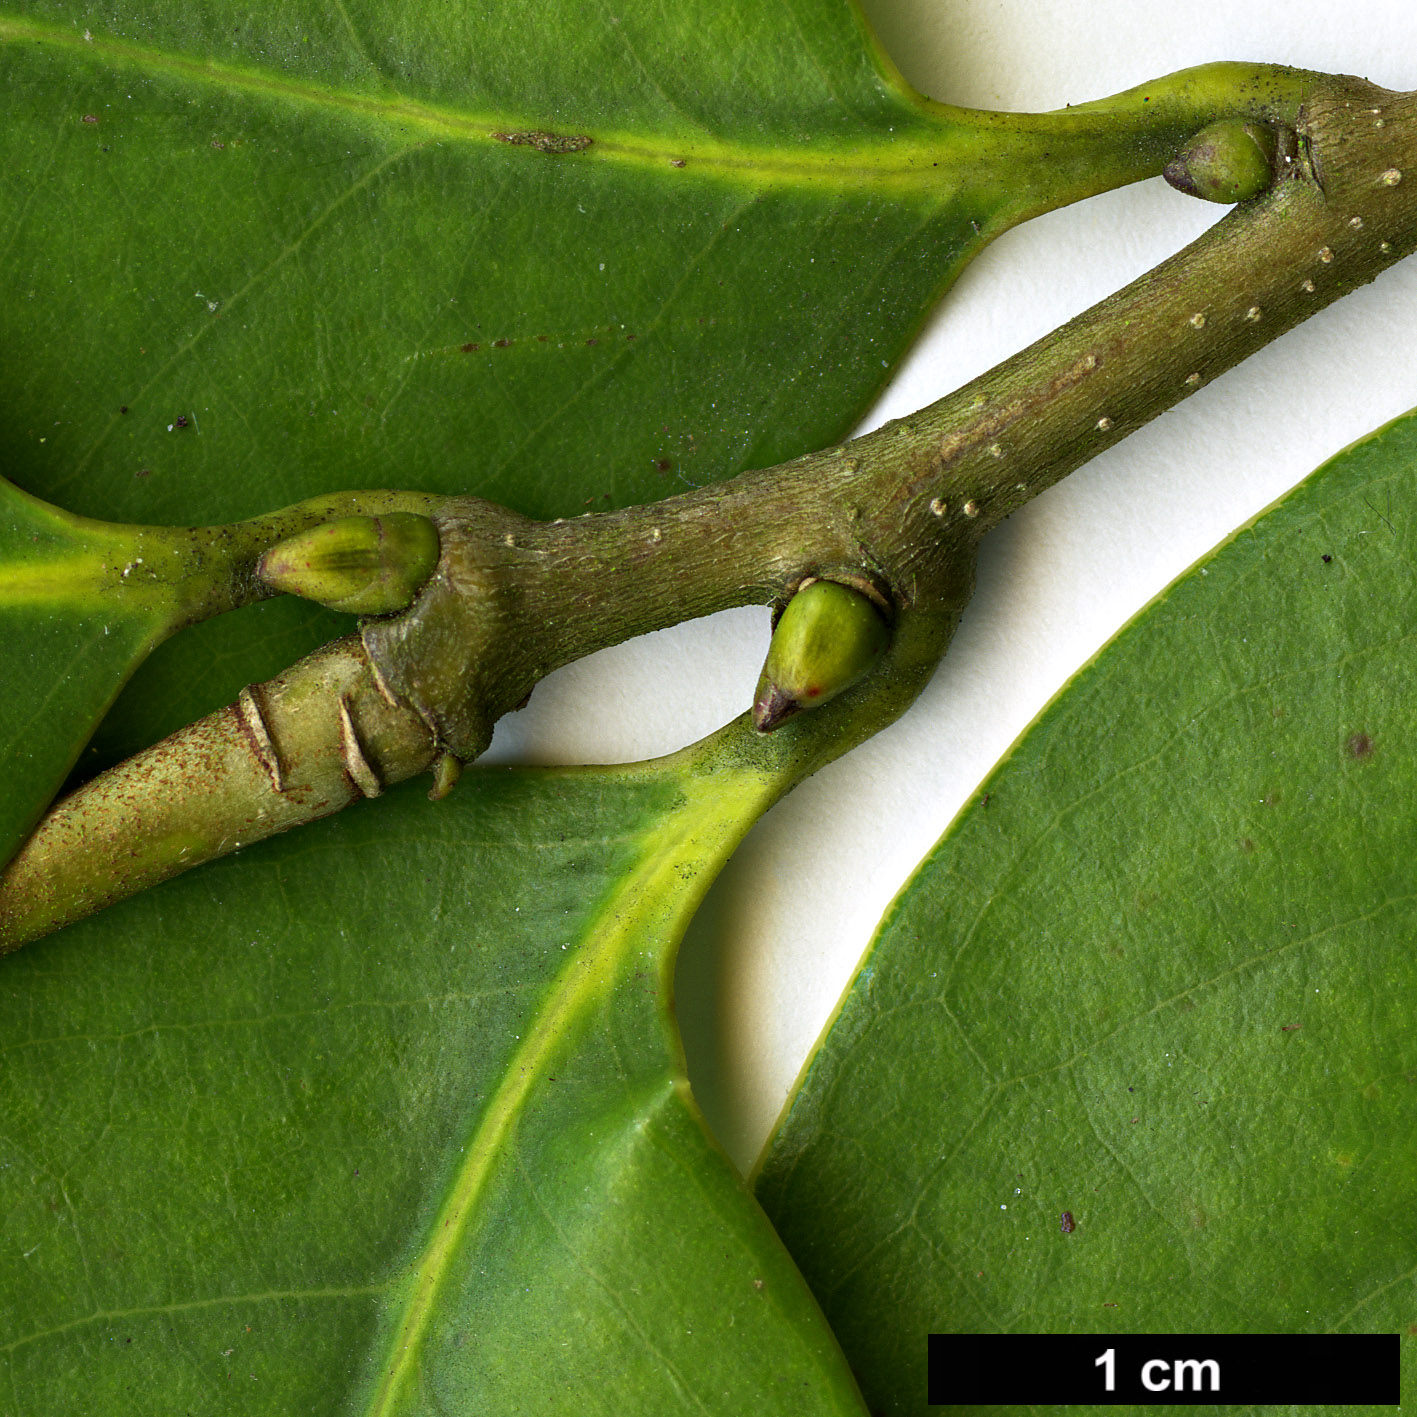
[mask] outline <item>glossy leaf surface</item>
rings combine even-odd
[[[1412,628],[1417,611],[1417,416],[1408,416],[1343,454],[1171,587],[1071,682],[986,782],[891,910],[766,1153],[756,1189],[833,1323],[874,1411],[924,1412],[927,1332],[1402,1332],[1406,1387],[1417,1381],[1412,1333],[1417,1333],[1417,955],[1417,767]]]
[[[1062,119],[994,118],[928,104],[903,88],[843,0],[625,5],[618,16],[559,0],[529,15],[499,6],[294,3],[260,14],[222,4],[127,0],[82,28],[60,2],[0,10],[6,122],[0,134],[9,213],[2,444],[15,476],[32,490],[117,520],[228,520],[325,491],[380,485],[485,495],[535,515],[570,515],[586,501],[639,502],[804,450],[849,427],[962,259],[1022,214],[1145,174],[1192,125],[1208,94],[1160,88],[1152,112],[1103,125],[1086,109]]]
[[[0,982],[0,1329],[0,1409],[30,1414],[177,1412],[203,1413],[664,1412],[861,1412],[854,1384],[815,1304],[751,1197],[703,1130],[685,1084],[670,1009],[673,946],[718,865],[775,789],[771,775],[742,764],[742,722],[693,751],[635,769],[479,772],[436,809],[410,789],[179,879],[4,961]]]

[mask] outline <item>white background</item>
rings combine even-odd
[[[679,1006],[695,1091],[731,1155],[749,1166],[886,906],[995,761],[1059,688],[1132,615],[1195,559],[1349,442],[1417,404],[1417,258],[1308,322],[1064,481],[992,534],[982,549],[978,592],[936,680],[901,722],[803,785],[757,826],[712,891],[685,944],[678,977]],[[864,7],[906,79],[930,97],[984,109],[1045,110],[1106,95],[1180,68],[1217,60],[1261,60],[1364,75],[1387,88],[1417,88],[1417,9],[1411,0],[1186,0],[864,0]],[[1109,294],[1192,239],[1225,209],[1178,196],[1157,179],[1036,220],[1001,238],[966,271],[861,432],[935,400]],[[767,643],[767,611],[730,612],[622,646],[562,671],[538,687],[531,706],[500,727],[491,755],[500,761],[613,762],[656,756],[703,736],[747,707]]]

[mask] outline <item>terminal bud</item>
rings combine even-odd
[[[1261,123],[1228,118],[1213,123],[1195,135],[1163,171],[1166,181],[1177,190],[1204,200],[1227,204],[1248,200],[1266,191],[1273,181],[1278,138],[1273,129]]]
[[[338,611],[367,615],[392,613],[406,609],[437,566],[440,550],[439,533],[431,520],[415,513],[391,513],[376,517],[350,516],[326,522],[279,542],[263,555],[256,574],[272,589],[306,598]]]
[[[768,733],[800,711],[818,707],[860,680],[871,668],[889,643],[889,630],[880,612],[865,594],[836,582],[817,579],[806,584],[788,603],[776,625],[753,705],[754,724],[760,732]]]

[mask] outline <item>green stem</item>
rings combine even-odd
[[[964,157],[962,191],[982,207],[1010,211],[1013,220],[1021,220],[1159,173],[1193,134],[1220,118],[1248,119],[1292,128],[1310,95],[1329,81],[1325,75],[1279,66],[1238,63],[1216,63],[1180,71],[1106,98],[1043,114],[996,113],[961,109],[921,99],[922,107],[947,130],[952,158]]]
[[[71,922],[176,874],[293,826],[321,818],[381,791],[384,786],[430,768],[435,752],[432,739],[415,715],[384,700],[356,636],[326,646],[274,680],[244,689],[238,701],[93,779],[58,804],[8,865],[0,892],[0,952]]]
[[[364,622],[361,643],[340,642],[242,701],[299,705],[299,712],[261,714],[269,749],[240,705],[118,768],[54,811],[0,880],[0,950],[241,842],[317,817],[451,753],[470,760],[487,745],[494,722],[556,666],[643,632],[733,605],[784,601],[807,576],[859,586],[892,612],[892,643],[878,669],[833,701],[764,738],[741,734],[733,751],[771,777],[773,796],[897,717],[929,678],[969,598],[979,537],[1075,467],[1417,246],[1417,96],[1390,94],[1358,80],[1274,72],[1267,116],[1276,126],[1277,178],[1268,193],[1238,208],[1171,261],[946,399],[857,441],[651,506],[542,524],[474,499],[391,499],[376,509],[422,511],[439,525],[439,568],[406,614]],[[138,861],[107,860],[120,843],[140,841]],[[1258,101],[1250,92],[1236,110],[1250,118]],[[331,498],[338,514],[371,508]]]
[[[1272,190],[1236,209],[1178,256],[951,396],[852,443],[651,505],[550,524],[532,523],[484,503],[458,503],[442,516],[444,563],[409,615],[366,625],[365,642],[393,692],[415,705],[455,754],[471,758],[485,746],[493,723],[553,668],[624,638],[729,606],[782,600],[809,575],[874,587],[893,608],[956,616],[971,592],[973,549],[986,531],[1061,477],[1355,286],[1370,280],[1417,245],[1417,99],[1334,78],[1292,114]]]
[[[444,501],[424,494],[382,491],[341,493],[311,499],[276,512],[229,525],[191,528],[116,524],[85,517],[48,504],[15,487],[9,495],[28,504],[35,524],[46,532],[33,550],[21,547],[0,581],[0,596],[9,603],[52,600],[141,603],[162,611],[170,632],[229,610],[240,608],[277,594],[256,575],[261,556],[277,542],[340,517],[432,512]]]

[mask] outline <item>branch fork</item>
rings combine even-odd
[[[539,523],[485,501],[363,494],[373,516],[311,523],[262,547],[264,588],[294,591],[370,615],[359,628],[223,709],[88,783],[55,807],[0,878],[0,952],[203,861],[332,812],[431,768],[437,798],[490,742],[493,725],[553,669],[611,643],[735,605],[787,603],[810,580],[861,591],[885,611],[890,642],[868,671],[811,713],[764,724],[792,741],[798,778],[892,721],[928,681],[972,592],[977,544],[990,529],[1055,481],[1417,247],[1417,95],[1390,93],[1357,79],[1264,69],[1236,94],[1235,114],[1198,134],[1167,172],[1173,184],[1206,196],[1246,199],[1190,247],[1062,328],[932,406],[849,443],[651,505]]]

